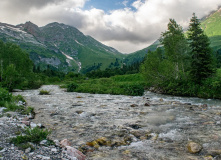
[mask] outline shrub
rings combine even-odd
[[[21,114],[25,115],[34,114],[34,108],[32,107],[26,107],[28,108],[25,107],[21,112]]]
[[[26,83],[27,86],[24,86],[31,89],[36,89],[40,88],[43,83],[42,81],[38,79],[39,80],[31,80],[27,81],[27,85]]]
[[[40,90],[39,95],[50,95],[50,91],[44,90]]]
[[[46,129],[42,129],[38,127],[36,127],[32,129],[30,128],[26,128],[24,132],[26,134],[24,135],[20,135],[14,138],[11,138],[10,142],[15,144],[16,145],[27,144],[28,142],[32,142],[33,143],[38,144],[43,140],[47,139],[47,136],[52,132]]]
[[[12,94],[7,91],[6,89],[2,88],[0,88],[0,101],[9,101],[9,103],[12,99]]]
[[[72,83],[68,85],[67,88],[67,92],[73,92],[78,88],[78,84],[74,83]]]
[[[124,90],[125,94],[135,96],[142,96],[144,92],[144,85],[140,84],[127,84],[122,86],[121,86]]]
[[[16,105],[15,103],[6,102],[5,101],[4,106],[6,109],[4,110],[5,112],[10,111],[15,111],[22,112],[23,111],[25,107],[21,105],[21,106]]]
[[[18,96],[13,96],[13,98],[14,102],[18,103],[20,100],[22,103],[26,103],[26,102],[22,95],[16,95]]]

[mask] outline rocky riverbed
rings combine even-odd
[[[72,143],[74,147],[78,149],[86,155],[88,160],[168,160],[204,160],[221,159],[221,102],[214,106],[205,104],[193,105],[189,103],[153,97],[146,93],[144,96],[132,96],[91,94],[79,93],[69,93],[55,85],[47,85],[37,90],[29,90],[14,94],[20,94],[24,96],[29,106],[34,107],[36,115],[32,122],[37,124],[40,123],[52,131],[50,138],[54,140],[60,140],[67,139]],[[41,89],[50,91],[50,95],[38,95]]]

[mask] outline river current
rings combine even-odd
[[[86,155],[89,160],[167,160],[183,160],[194,159],[198,160],[211,159],[221,159],[221,100],[210,100],[195,98],[176,97],[156,94],[149,92],[145,92],[144,96],[129,96],[101,94],[75,93],[69,93],[55,85],[46,85],[37,90],[29,90],[17,93],[23,95],[27,101],[28,105],[35,108],[36,115],[33,121],[36,123],[40,123],[52,131],[50,138],[54,139],[61,140],[66,138],[72,142],[72,145],[80,150]],[[186,146],[189,141],[195,142],[202,146],[202,149],[199,153],[193,154],[188,151]],[[41,89],[50,91],[51,95],[38,95]]]

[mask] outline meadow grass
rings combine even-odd
[[[91,79],[85,80],[75,80],[66,85],[68,91],[71,91],[84,93],[103,94],[123,95],[126,95],[139,96],[143,95],[144,89],[144,80],[141,74],[132,74],[128,75],[119,75],[108,78]],[[73,88],[75,89],[71,89],[71,87]]]

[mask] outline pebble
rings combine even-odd
[[[40,145],[46,145],[47,144],[47,140],[42,140],[40,143]]]
[[[26,153],[27,153],[31,152],[31,148],[30,147],[26,149],[25,152]]]
[[[36,126],[38,125],[32,122],[30,124],[31,129],[32,128],[38,127]]]
[[[56,148],[52,148],[51,151],[52,152],[57,152],[57,149]]]

